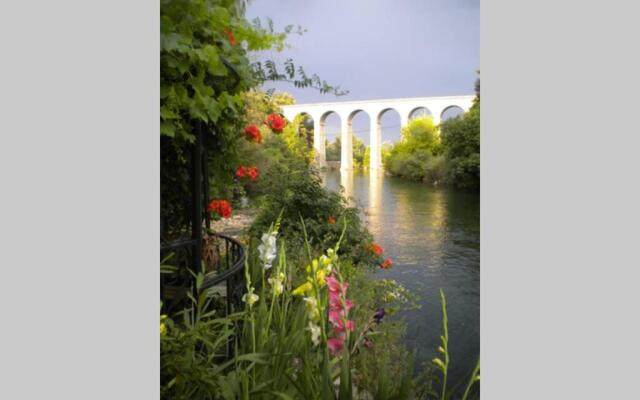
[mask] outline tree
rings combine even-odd
[[[446,161],[446,175],[450,183],[459,188],[479,189],[480,185],[480,81],[478,77],[475,85],[476,91],[476,97],[473,105],[469,111],[461,116],[449,120],[444,122],[441,127],[443,145],[445,149]]]
[[[422,117],[411,120],[408,125],[402,128],[400,142],[395,144],[388,153],[383,154],[383,163],[385,167],[391,174],[407,178],[413,180],[423,180],[428,176],[439,176],[440,174],[428,173],[429,166],[440,166],[440,163],[429,161],[441,153],[441,143],[437,128],[430,117]]]
[[[366,149],[364,142],[354,135],[352,135],[352,145],[353,167],[356,168],[362,168],[366,165],[364,162],[365,157]]]
[[[326,152],[326,161],[341,161],[341,142],[339,134],[335,141],[331,143],[325,140]]]

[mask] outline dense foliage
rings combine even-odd
[[[325,190],[317,171],[312,164],[314,152],[309,142],[308,132],[304,127],[304,116],[298,116],[294,121],[290,122],[280,134],[275,134],[264,128],[262,144],[243,142],[240,146],[240,157],[245,164],[255,166],[260,172],[260,178],[256,182],[244,181],[241,193],[248,195],[260,210],[251,230],[252,236],[257,237],[281,214],[281,232],[290,246],[289,253],[299,253],[303,246],[303,237],[300,225],[300,218],[304,220],[312,247],[317,248],[325,248],[336,242],[341,231],[337,223],[328,224],[329,219],[336,221],[343,217],[348,220],[348,227],[341,248],[344,253],[356,257],[358,262],[362,257],[361,247],[372,238],[362,224],[356,209],[347,206],[342,196]],[[273,96],[263,95],[256,96],[259,101],[253,101],[248,113],[254,113],[256,109],[271,112],[281,112],[277,99],[290,98],[288,94],[274,93]]]
[[[461,188],[478,189],[480,184],[480,110],[479,81],[476,85],[477,96],[471,109],[460,117],[454,118],[444,122],[441,128],[443,143],[447,160],[447,180],[453,185]]]
[[[184,205],[189,199],[188,167],[190,162],[189,145],[195,141],[197,128],[203,132],[204,145],[209,151],[209,174],[211,197],[228,197],[232,195],[234,165],[239,164],[238,149],[246,119],[245,93],[266,81],[287,81],[298,87],[312,87],[323,93],[344,94],[344,90],[328,84],[316,75],[309,77],[303,68],[294,64],[290,59],[284,62],[284,73],[280,73],[274,61],[252,62],[249,58],[250,52],[272,49],[278,51],[283,49],[287,35],[296,32],[291,24],[278,33],[270,22],[265,26],[258,18],[249,23],[243,14],[244,2],[233,0],[161,0],[160,68],[161,198],[161,210],[165,231],[179,231],[185,227],[187,214]]]
[[[411,120],[408,125],[402,128],[400,141],[392,147],[391,151],[383,156],[383,163],[387,171],[392,174],[413,180],[424,180],[428,178],[434,182],[441,178],[443,166],[443,158],[441,154],[442,147],[437,128],[430,117],[422,117]]]
[[[341,140],[339,134],[333,142],[325,141],[326,157],[326,161],[341,161]]]

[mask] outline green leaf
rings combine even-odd
[[[211,45],[205,45],[198,53],[202,61],[206,63],[208,72],[212,75],[217,76],[226,76],[228,72],[221,59],[219,55],[216,47]]]
[[[181,35],[180,33],[174,32],[170,32],[172,33],[161,34],[161,49],[168,52],[173,51],[184,51],[188,49],[188,44],[190,44],[190,39]]]
[[[163,135],[171,137],[175,137],[175,127],[173,123],[167,122],[161,122],[160,131],[161,131],[161,135]]]
[[[172,119],[177,119],[178,117],[178,115],[172,110],[166,107],[161,107],[160,112],[161,117],[163,120]]]
[[[287,400],[293,400],[293,398],[285,393],[281,392],[280,392],[273,391],[269,393],[276,396],[277,396],[282,399]]]
[[[178,268],[172,265],[161,265],[160,268],[160,273],[169,274],[174,272],[178,270]]]

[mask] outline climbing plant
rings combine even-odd
[[[313,87],[324,93],[343,94],[348,93],[338,87],[329,85],[315,74],[308,76],[303,67],[295,65],[291,58],[284,63],[285,73],[280,73],[272,60],[251,62],[248,57],[249,52],[269,49],[282,50],[287,36],[294,30],[291,24],[281,32],[274,31],[272,22],[265,28],[258,18],[251,23],[247,21],[234,0],[161,0],[161,134],[193,142],[192,121],[199,121],[208,125],[217,125],[220,135],[232,134],[234,122],[240,120],[243,107],[240,93],[268,81],[287,81],[298,87]]]

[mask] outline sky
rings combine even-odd
[[[315,89],[298,89],[287,83],[265,85],[265,89],[274,88],[292,93],[298,103],[457,95],[474,94],[474,84],[480,64],[479,55],[479,0],[254,0],[249,3],[246,14],[249,20],[259,16],[265,23],[267,18],[272,18],[276,30],[281,30],[288,24],[301,25],[306,31],[303,35],[291,34],[287,40],[289,47],[282,52],[270,51],[255,55],[256,60],[272,59],[281,66],[286,59],[292,58],[295,64],[303,66],[308,75],[315,73],[332,85],[338,85],[350,91],[348,95],[337,97],[331,94],[321,94]],[[395,142],[399,137],[399,115],[392,110],[382,116],[382,140]],[[353,132],[365,142],[369,142],[369,117],[360,112],[353,120]],[[340,128],[340,119],[335,113],[326,120],[327,137],[331,142]]]

